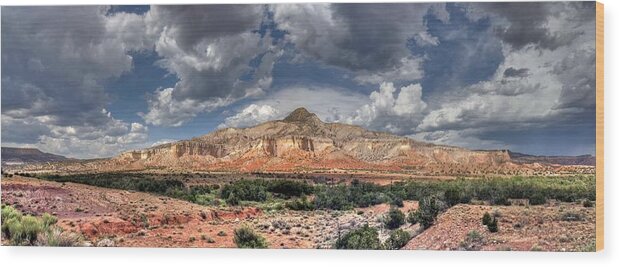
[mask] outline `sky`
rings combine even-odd
[[[247,127],[269,120],[281,119],[297,107],[305,107],[325,121],[359,125],[371,130],[385,131],[426,142],[466,147],[470,149],[504,149],[536,155],[578,155],[595,154],[595,2],[530,2],[520,3],[279,4],[259,5],[211,5],[2,7],[1,146],[34,147],[43,151],[78,158],[110,157],[124,151],[199,136],[224,127]]]

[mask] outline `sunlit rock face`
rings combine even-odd
[[[480,166],[487,168],[504,169],[519,168],[511,162],[508,151],[473,151],[456,147],[434,145],[387,133],[369,131],[358,126],[335,123],[324,123],[314,114],[303,108],[298,108],[282,120],[271,121],[247,128],[226,128],[192,139],[162,145],[142,150],[126,152],[114,159],[120,164],[145,167],[175,167],[214,170],[261,171],[295,171],[301,169],[334,169],[401,170],[417,169],[423,172],[441,171],[468,172]]]

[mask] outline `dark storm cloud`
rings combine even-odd
[[[269,88],[272,80],[271,71],[278,52],[269,41],[269,36],[265,36],[258,32],[266,15],[266,7],[262,5],[202,5],[198,6],[153,6],[147,18],[148,27],[159,35],[155,44],[155,50],[162,59],[158,61],[159,65],[177,76],[179,80],[174,87],[158,91],[148,97],[149,111],[142,115],[146,122],[155,125],[178,126],[191,119],[199,113],[227,105],[250,95],[258,94]],[[252,67],[251,62],[257,62]]]
[[[426,95],[440,94],[470,85],[491,78],[504,58],[501,40],[494,35],[491,30],[492,26],[491,20],[485,17],[476,20],[470,19],[467,15],[468,10],[466,6],[451,3],[446,5],[446,9],[449,15],[449,20],[445,21],[433,14],[428,14],[423,18],[430,34],[436,37],[440,45],[434,46],[425,46],[414,41],[409,44],[412,51],[421,55],[425,58],[422,64],[424,72],[428,73],[421,81]]]
[[[559,77],[563,84],[561,94],[554,109],[580,109],[585,110],[589,114],[594,114],[595,104],[595,85],[596,81],[595,72],[595,50],[591,49],[575,50],[564,58],[554,66],[553,73]]]
[[[421,4],[416,5],[398,4],[333,4],[333,17],[341,19],[347,29],[346,36],[349,38],[344,38],[337,44],[337,48],[346,52],[339,57],[324,59],[329,64],[345,67],[354,70],[367,70],[371,71],[387,69],[399,65],[402,58],[407,57],[410,53],[406,48],[406,42],[417,33],[425,30],[421,23],[421,15],[427,12],[429,5]]]
[[[158,24],[173,28],[175,32],[174,39],[183,50],[189,51],[195,49],[194,46],[204,39],[215,39],[226,36],[238,34],[255,30],[260,24],[264,10],[262,6],[258,5],[212,4],[214,5],[173,5],[153,6],[151,10],[151,15],[155,16]]]
[[[120,14],[116,16],[106,16],[107,8],[96,6],[72,6],[68,7],[2,7],[2,142],[32,144],[47,137],[50,144],[64,138],[68,142],[74,138],[89,140],[97,139],[100,143],[105,139],[116,138],[130,132],[130,124],[114,119],[105,109],[110,99],[103,86],[107,79],[119,77],[132,68],[132,59],[126,52],[139,49],[140,42],[125,42],[123,31],[113,32],[108,31],[114,26],[135,19],[138,15]],[[91,142],[92,149],[97,150]]]
[[[524,77],[528,76],[529,69],[527,68],[521,68],[517,69],[512,67],[509,67],[503,72],[503,76],[507,78],[514,77]]]
[[[442,8],[440,4],[411,4],[304,4],[278,5],[274,6],[275,21],[280,29],[287,31],[290,39],[298,49],[307,55],[329,65],[341,67],[354,71],[377,71],[391,69],[402,64],[401,59],[411,55],[406,46],[407,41],[418,33],[426,31],[423,25],[423,15],[427,13],[432,6],[436,10]]]
[[[3,113],[18,117],[49,115],[54,117],[54,123],[65,125],[91,123],[89,114],[93,111],[99,115],[107,100],[107,96],[99,82],[110,76],[117,76],[131,68],[131,58],[124,54],[121,46],[105,41],[105,25],[101,14],[102,8],[67,7],[61,8],[48,7],[36,8],[14,8],[4,7],[2,18],[2,62],[2,86],[4,96],[2,100]],[[118,51],[119,55],[111,54]]]
[[[508,24],[495,27],[496,34],[515,49],[520,49],[529,44],[535,45],[536,47],[553,50],[569,44],[576,38],[583,32],[557,32],[553,29],[549,28],[548,21],[549,17],[559,15],[565,11],[564,6],[568,6],[574,13],[570,20],[577,20],[584,23],[593,19],[592,12],[595,12],[594,2],[567,2],[563,3],[555,2],[498,2],[494,3],[476,3],[472,5],[486,12],[490,15],[497,15],[507,20]]]

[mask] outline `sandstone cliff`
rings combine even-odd
[[[324,123],[314,114],[300,107],[282,120],[266,122],[250,128],[226,128],[189,140],[166,144],[142,150],[125,152],[112,160],[117,164],[138,167],[172,167],[209,170],[246,171],[288,171],[321,169],[412,170],[417,169],[421,172],[432,172],[438,170],[470,171],[483,168],[508,170],[517,168],[511,161],[507,151],[473,151],[456,147],[434,145],[387,133],[369,131],[357,126],[335,123]]]

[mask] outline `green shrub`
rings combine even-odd
[[[390,229],[394,229],[398,228],[405,223],[405,217],[404,213],[397,208],[393,207],[392,207],[387,214],[385,219],[384,222],[386,228]]]
[[[64,233],[60,227],[56,226],[57,218],[45,212],[40,218],[30,215],[22,216],[21,212],[9,206],[5,206],[2,210],[2,236],[8,240],[10,244],[17,245],[24,245],[28,246],[32,245],[49,246],[75,246],[80,244],[82,239],[81,235],[73,233]]]
[[[487,212],[485,212],[482,218],[482,224],[487,226],[488,225],[491,223],[492,219],[491,215]]]
[[[426,197],[422,199],[419,203],[419,210],[418,208],[419,216],[419,222],[424,229],[426,229],[435,223],[435,221],[439,213],[443,210],[445,205],[438,197],[434,196],[429,196],[431,197]]]
[[[234,192],[230,192],[227,197],[226,199],[226,203],[229,205],[235,206],[240,204],[240,200],[236,195]]]
[[[338,238],[336,242],[334,247],[337,249],[353,249],[357,250],[382,249],[382,245],[380,242],[378,232],[376,228],[370,227],[367,224],[362,227],[358,229],[349,232]]]
[[[7,221],[3,221],[3,227],[5,236],[10,240],[12,244],[17,245],[33,245],[35,242],[39,233],[43,232],[43,226],[42,222],[37,218],[29,215],[21,217],[21,220],[16,217],[11,218]]]
[[[411,238],[411,235],[407,232],[401,229],[397,229],[391,233],[389,237],[385,242],[385,247],[386,249],[395,250],[399,249],[405,246]]]
[[[342,185],[339,185],[331,188],[323,187],[317,188],[315,193],[314,204],[316,209],[348,210],[351,209],[355,206],[347,197],[348,193],[348,188]]]
[[[488,230],[493,233],[495,233],[499,231],[498,222],[497,218],[493,218],[487,225]]]
[[[231,196],[232,195],[239,200],[244,201],[254,201],[261,202],[267,200],[267,192],[265,184],[259,180],[240,180],[231,184],[225,185],[221,190],[221,198],[226,199],[226,202],[231,199],[236,202]],[[238,203],[231,205],[237,205]]]
[[[57,223],[58,219],[54,216],[51,215],[47,213],[43,213],[41,220],[42,219],[43,226],[44,228],[48,228],[49,226],[54,225]]]
[[[302,198],[296,198],[290,201],[286,202],[285,207],[291,210],[304,211],[310,211],[315,209],[314,205],[315,204],[310,201],[304,196],[300,197]]]
[[[2,222],[6,221],[9,219],[13,218],[17,218],[20,220],[21,220],[22,214],[21,212],[12,207],[7,205],[8,206],[4,206],[1,211],[1,218]]]
[[[483,238],[481,234],[475,230],[472,230],[467,233],[467,235],[466,240],[469,242],[480,242]]]
[[[12,241],[11,243],[18,245],[22,241],[23,237],[22,238],[23,228],[21,224],[21,219],[19,219],[15,217],[14,217],[7,220],[3,220],[2,223],[2,227],[4,236],[8,239]]]
[[[416,211],[410,211],[407,216],[407,221],[411,224],[417,224],[419,222],[419,218],[420,214],[418,210],[414,210]]]
[[[266,188],[269,192],[282,196],[286,198],[293,197],[299,197],[303,195],[307,195],[313,193],[313,187],[304,181],[302,182],[290,180],[266,180],[267,185]]]
[[[75,233],[71,233],[63,232],[61,228],[56,226],[54,226],[49,229],[38,236],[37,241],[37,245],[41,246],[60,247],[73,247],[81,245],[82,241],[82,236]]]
[[[509,206],[511,205],[511,203],[508,199],[507,196],[503,195],[497,195],[491,199],[491,203],[494,205],[498,205]]]
[[[398,196],[394,196],[392,199],[391,203],[389,204],[394,205],[398,207],[403,207],[404,205],[403,200],[402,198]]]
[[[449,187],[451,188],[447,188],[444,192],[445,201],[448,206],[453,206],[457,204],[461,203],[463,197],[462,196],[462,192],[456,188],[454,187]]]
[[[22,217],[21,223],[22,227],[22,235],[21,235],[24,241],[25,241],[29,244],[33,244],[36,240],[38,235],[44,228],[43,229],[43,224],[41,220],[33,216],[27,215],[29,216],[26,216]]]
[[[545,204],[547,200],[545,196],[541,193],[534,193],[529,199],[529,204],[532,205],[541,205]]]
[[[243,226],[234,230],[234,242],[238,248],[267,248],[268,246],[266,240],[252,229],[246,226]]]

